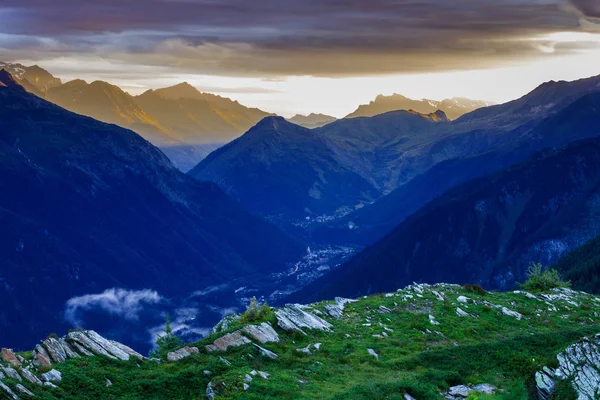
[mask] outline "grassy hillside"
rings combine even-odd
[[[197,343],[200,352],[176,362],[145,360],[117,361],[95,356],[71,360],[56,365],[63,378],[56,389],[26,384],[40,399],[204,399],[209,381],[218,399],[403,399],[406,393],[418,400],[441,399],[440,392],[454,385],[489,383],[500,389],[495,395],[471,395],[468,399],[526,399],[535,394],[534,374],[543,367],[557,365],[556,354],[583,337],[600,332],[600,326],[595,316],[600,310],[600,298],[583,293],[565,290],[533,295],[524,292],[488,293],[469,290],[458,285],[414,285],[390,294],[370,296],[345,305],[342,316],[338,319],[328,316],[326,307],[334,302],[324,302],[305,307],[306,311],[331,323],[331,328],[323,331],[305,329],[307,335],[297,332],[286,332],[276,327],[280,342],[260,344],[279,356],[275,359],[264,357],[252,343],[230,348],[226,351],[208,352],[205,346],[244,325],[234,321],[226,331],[214,334]],[[268,314],[273,327],[277,324],[276,315]],[[266,379],[251,371],[267,372]],[[308,347],[310,353],[297,351]],[[15,382],[4,380],[9,386]]]

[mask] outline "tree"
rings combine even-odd
[[[158,336],[155,343],[155,349],[151,351],[150,356],[154,358],[166,359],[168,353],[176,350],[181,347],[185,344],[182,339],[174,334],[171,326],[171,322],[170,315],[167,313],[165,321],[165,329],[162,335]]]
[[[534,263],[527,269],[527,280],[524,284],[520,284],[521,288],[527,291],[547,291],[556,288],[571,288],[571,282],[563,280],[557,270],[553,269],[544,269],[541,263]]]

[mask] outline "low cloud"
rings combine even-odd
[[[140,313],[145,306],[160,303],[163,299],[156,291],[150,290],[129,290],[117,288],[111,288],[99,294],[91,294],[75,297],[68,300],[65,307],[64,317],[69,322],[75,325],[79,325],[81,314],[92,310],[105,312],[109,314],[118,316],[131,321],[137,320]]]

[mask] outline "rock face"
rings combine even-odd
[[[278,326],[287,331],[298,331],[305,335],[303,328],[321,330],[327,331],[331,329],[332,325],[316,315],[308,311],[310,309],[297,304],[287,304],[284,308],[274,311],[278,321]]]
[[[556,356],[560,365],[555,370],[544,366],[543,370],[536,373],[535,377],[539,398],[545,400],[550,398],[558,381],[567,379],[571,381],[573,387],[578,395],[578,400],[592,400],[597,399],[600,395],[600,334],[593,337],[583,339],[579,342],[572,345]]]
[[[173,361],[178,361],[191,355],[199,352],[198,348],[196,347],[191,347],[187,346],[172,352],[168,352],[167,357],[168,361],[175,362]]]
[[[270,324],[265,322],[258,325],[250,325],[246,326],[241,330],[249,335],[255,340],[261,343],[275,342],[279,342],[279,336]]]
[[[21,365],[21,363],[14,353],[11,349],[2,348],[1,352],[3,360],[8,362],[13,366],[17,367]]]
[[[106,339],[101,336],[94,331],[88,330],[69,332],[64,338],[59,339],[50,337],[44,340],[36,346],[33,352],[34,363],[40,366],[48,367],[57,362],[62,362],[70,358],[77,358],[83,356],[90,356],[99,355],[114,359],[127,360],[131,357],[143,358],[143,356],[132,349],[120,343]]]

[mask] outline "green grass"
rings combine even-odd
[[[207,353],[203,347],[224,333],[211,336],[197,343],[201,352],[177,363],[157,363],[151,360],[119,362],[98,357],[67,361],[56,367],[64,374],[60,389],[52,390],[29,387],[42,399],[203,399],[209,381],[220,390],[221,398],[248,399],[401,399],[405,392],[419,400],[440,399],[439,393],[452,385],[490,383],[505,391],[494,396],[474,394],[469,399],[532,399],[534,373],[546,365],[556,365],[556,354],[582,337],[600,332],[594,313],[600,311],[600,303],[587,294],[578,295],[579,308],[561,300],[554,301],[557,311],[548,311],[548,304],[520,293],[482,293],[452,285],[444,289],[446,300],[440,301],[428,290],[420,297],[406,289],[391,297],[376,295],[346,305],[344,316],[339,320],[330,320],[333,324],[332,332],[312,332],[307,336],[279,331],[281,341],[263,345],[280,356],[277,360],[264,359],[253,346],[247,345],[219,353]],[[242,390],[245,375],[254,369],[272,374],[267,381],[256,375],[247,391]],[[295,350],[318,342],[322,343],[321,350],[308,355]],[[496,306],[506,307],[523,315],[521,320],[505,315]],[[465,305],[456,301],[460,294],[476,301]],[[475,317],[458,317],[455,307],[459,307]],[[389,314],[381,314],[378,309],[382,304],[393,311]],[[367,353],[369,347],[379,353],[379,361]],[[226,332],[237,329],[243,324],[237,320]],[[230,368],[218,359],[221,355],[233,364]],[[433,315],[440,325],[431,325],[428,314]],[[383,332],[389,336],[381,339],[373,337]],[[318,303],[314,309],[323,310],[324,303]],[[105,385],[107,377],[113,384],[110,388]],[[268,320],[275,323],[274,317],[270,314]]]

